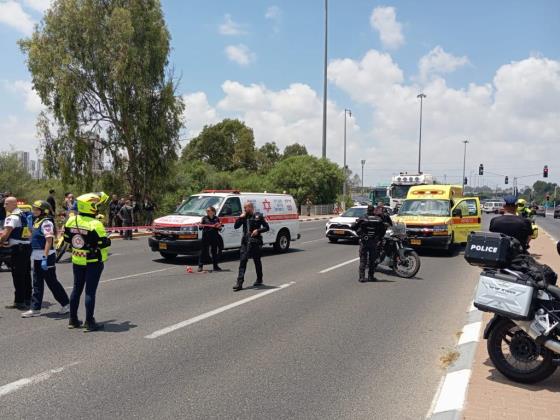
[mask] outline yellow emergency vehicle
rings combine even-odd
[[[397,221],[405,223],[407,227],[407,233],[411,246],[419,247],[451,249],[454,244],[466,243],[468,234],[473,231],[479,231],[481,227],[481,209],[479,197],[463,197],[463,187],[455,185],[420,185],[411,187],[399,211],[398,215],[393,218]]]

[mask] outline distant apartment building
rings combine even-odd
[[[27,172],[30,172],[30,156],[29,152],[25,151],[16,151],[14,154],[21,163],[24,168]]]

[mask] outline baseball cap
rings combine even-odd
[[[511,206],[515,206],[516,204],[517,199],[516,197],[512,195],[509,195],[504,197],[505,204]]]

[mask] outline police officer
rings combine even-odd
[[[525,199],[518,199],[516,203],[516,214],[524,218],[530,218],[533,216],[533,212],[528,206],[527,208],[527,203]]]
[[[0,246],[9,247],[11,252],[11,269],[15,293],[14,302],[5,308],[10,309],[27,310],[31,300],[31,273],[30,262],[31,250],[27,217],[17,206],[17,201],[15,197],[11,196],[5,198],[4,206],[6,210],[7,216],[4,222],[4,229],[0,237]]]
[[[258,287],[263,285],[263,275],[261,257],[263,241],[262,234],[269,231],[269,225],[262,214],[254,211],[254,206],[251,202],[247,202],[244,206],[244,212],[236,221],[234,225],[235,230],[242,227],[243,231],[240,253],[240,260],[239,271],[236,285],[233,288],[234,292],[242,290],[247,263],[249,258],[253,259],[255,266],[257,278],[253,286]]]
[[[47,201],[37,200],[32,205],[32,209],[35,220],[34,220],[31,238],[31,245],[32,251],[31,258],[33,262],[33,291],[32,296],[31,309],[20,315],[25,318],[40,316],[44,292],[44,284],[46,283],[55,298],[61,306],[58,313],[61,315],[69,313],[69,298],[64,288],[57,279],[56,272],[56,255],[54,247],[54,239],[56,235],[56,229],[54,224],[52,207]]]
[[[368,267],[368,281],[372,282],[377,280],[374,275],[377,264],[379,242],[385,234],[388,225],[392,225],[392,221],[385,210],[383,204],[379,202],[378,207],[368,206],[366,214],[358,219],[355,226],[357,232],[360,238],[360,242],[359,255],[360,259],[359,270],[359,282],[366,282],[365,274],[366,264]]]
[[[70,313],[69,328],[79,328],[82,324],[77,315],[80,298],[85,286],[85,296],[86,318],[84,326],[86,332],[99,330],[104,327],[96,322],[94,316],[96,292],[108,253],[111,242],[107,235],[102,223],[96,217],[99,210],[99,206],[107,201],[108,197],[104,192],[83,194],[77,198],[77,208],[78,214],[71,216],[65,225],[64,240],[69,243],[72,250],[72,257],[74,280],[74,285],[70,300]]]
[[[204,262],[208,257],[208,252],[210,248],[212,258],[213,268],[214,271],[222,271],[218,264],[219,231],[222,227],[219,219],[216,215],[216,209],[213,207],[208,207],[206,210],[207,215],[202,218],[203,232],[202,233],[202,251],[199,257],[198,269],[199,273],[203,271]]]
[[[504,196],[505,203],[504,208],[504,215],[492,219],[490,223],[489,230],[492,232],[501,233],[514,238],[518,240],[525,249],[528,248],[533,230],[530,220],[521,216],[516,214],[516,212],[519,207],[514,196]]]

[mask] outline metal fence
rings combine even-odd
[[[305,205],[305,204],[301,206],[301,215],[310,216],[314,216],[329,215],[334,214],[335,204],[311,205]]]

